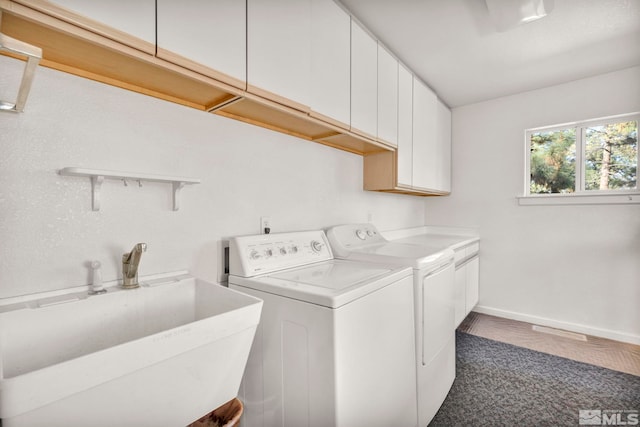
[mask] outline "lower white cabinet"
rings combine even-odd
[[[465,310],[467,314],[478,304],[479,300],[479,257],[470,260],[466,266],[466,297]]]
[[[455,327],[459,326],[466,316],[466,266],[461,266],[456,269],[455,273],[455,277],[454,302],[454,311]]]
[[[455,305],[454,309],[455,315],[455,326],[457,327],[472,310],[477,305],[479,298],[479,257],[476,253],[476,255],[464,261],[459,265],[456,266],[455,277]]]

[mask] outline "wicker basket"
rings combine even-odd
[[[243,412],[243,404],[239,399],[234,398],[188,426],[186,427],[233,427],[237,425]]]

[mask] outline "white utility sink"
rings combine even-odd
[[[86,291],[53,296],[38,295],[0,306],[0,415],[2,427],[118,427],[178,427],[185,426],[236,396],[262,309],[262,300],[183,274],[145,282],[139,289],[127,290],[111,287],[106,294],[88,296]]]

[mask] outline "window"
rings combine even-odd
[[[542,195],[569,196],[619,195],[638,193],[638,125],[640,114],[633,114],[545,128],[530,129],[526,133],[527,147],[525,197]],[[627,199],[633,202],[633,197]]]

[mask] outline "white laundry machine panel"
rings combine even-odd
[[[451,331],[454,324],[454,311],[452,301],[454,297],[454,266],[450,263],[419,277],[422,300],[420,304],[421,308],[418,312],[421,317],[422,329],[421,340],[422,355],[420,359],[423,365],[429,365],[435,358],[439,350],[443,348],[451,339]]]
[[[394,425],[417,426],[415,367],[416,362],[413,299],[413,274],[410,268],[332,259],[330,247],[311,246],[310,241],[320,242],[327,237],[321,231],[259,237],[264,240],[257,247],[250,236],[232,239],[230,243],[231,257],[258,255],[254,251],[271,258],[278,252],[274,264],[287,267],[278,270],[263,258],[233,262],[229,282],[230,287],[264,300],[263,311],[240,390],[240,398],[246,407],[241,421],[244,427],[299,426],[322,427],[385,427]],[[297,262],[287,261],[287,255],[273,248],[298,248],[294,255]],[[265,273],[255,275],[256,265]],[[312,253],[322,252],[321,261]],[[308,249],[308,256],[301,256]]]
[[[426,426],[433,418],[444,401],[455,379],[455,311],[454,307],[455,293],[455,269],[453,261],[432,271],[414,270],[414,279],[416,295],[415,309],[416,317],[416,335],[417,349],[423,354],[417,354],[418,363],[416,376],[417,382],[418,413],[419,425]]]
[[[426,426],[434,416],[446,397],[455,377],[455,323],[454,300],[455,281],[454,254],[452,250],[439,248],[435,249],[411,244],[390,242],[383,238],[373,224],[351,224],[331,228],[326,232],[332,248],[336,257],[354,261],[372,262],[412,267],[413,271],[416,355],[417,406],[419,426]]]

